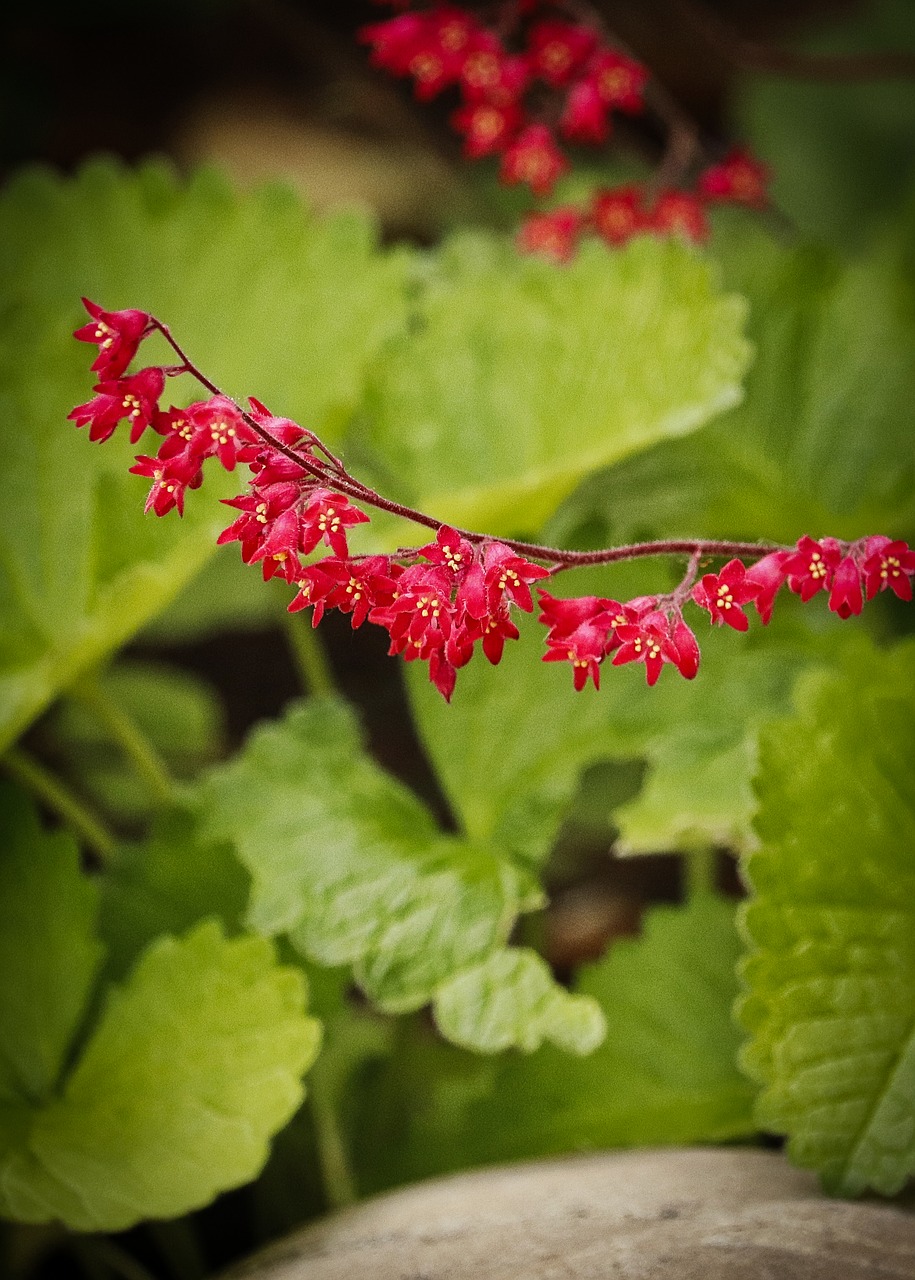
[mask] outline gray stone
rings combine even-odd
[[[915,1215],[877,1202],[846,1202],[824,1198],[812,1176],[792,1168],[778,1152],[721,1148],[642,1151],[583,1156],[484,1170],[423,1183],[373,1199],[324,1220],[274,1246],[231,1272],[232,1280],[529,1280],[859,1280],[868,1277],[915,1280]]]

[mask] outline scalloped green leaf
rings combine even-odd
[[[588,473],[671,436],[683,435],[739,400],[750,350],[742,334],[744,302],[719,290],[713,266],[679,242],[640,237],[622,250],[610,252],[596,242],[584,246],[574,262],[560,270],[554,263],[519,255],[512,244],[480,235],[455,238],[431,267],[412,328],[391,346],[370,380],[361,441],[370,445],[386,484],[421,509],[450,522],[498,534],[537,529]]]
[[[355,979],[378,1007],[390,1012],[403,1012],[432,1002],[437,1010],[445,988],[455,1010],[462,1011],[461,1042],[485,1047],[489,1035],[486,1011],[474,995],[472,977],[462,989],[459,981],[477,966],[516,964],[504,947],[518,914],[540,904],[541,895],[530,875],[488,843],[443,835],[422,803],[366,756],[354,716],[343,703],[317,699],[292,708],[283,722],[255,730],[238,759],[213,772],[202,793],[205,836],[231,840],[253,880],[247,919],[250,926],[268,934],[287,933],[294,946],[314,962],[326,966],[352,965]],[[543,1010],[533,1006],[519,1011],[513,1044],[530,1035]],[[550,978],[544,1001],[562,994]]]
[[[267,1159],[269,1139],[294,1113],[302,1098],[301,1077],[317,1053],[321,1029],[305,1012],[305,982],[300,970],[277,965],[272,945],[256,936],[226,940],[217,922],[206,921],[182,938],[158,937],[122,983],[94,994],[94,980],[103,949],[93,934],[98,891],[80,872],[77,851],[69,837],[44,834],[29,805],[14,789],[3,787],[0,811],[5,849],[0,874],[0,1215],[34,1223],[60,1221],[77,1230],[121,1230],[144,1218],[177,1216],[209,1202],[218,1192],[254,1178]]]
[[[805,682],[796,716],[772,726],[764,737],[758,779],[760,849],[746,863],[751,895],[743,922],[752,948],[743,972],[748,991],[741,1008],[741,1019],[751,1038],[745,1052],[745,1066],[765,1086],[756,1113],[761,1126],[789,1136],[789,1153],[796,1163],[816,1169],[829,1190],[851,1196],[869,1189],[893,1195],[915,1171],[915,777],[915,643],[909,642],[891,651],[863,653],[843,673]]]
[[[0,744],[11,741],[70,681],[128,639],[190,580],[214,551],[214,538],[226,521],[216,501],[239,485],[238,478],[213,474],[201,495],[192,495],[185,520],[142,518],[146,482],[126,472],[135,449],[125,439],[94,446],[65,419],[70,408],[91,396],[90,350],[70,337],[82,318],[81,294],[114,308],[127,306],[156,311],[212,380],[239,397],[251,394],[331,438],[338,435],[361,393],[365,365],[404,322],[406,257],[377,251],[371,226],[355,214],[319,220],[308,215],[291,193],[276,187],[237,197],[217,175],[203,171],[184,184],[159,163],[128,171],[109,161],[96,161],[71,180],[33,169],[14,178],[0,198],[0,276],[5,284],[0,319],[0,457],[9,499],[0,518]]]
[[[607,1036],[591,1054],[576,1059],[548,1044],[529,1055],[516,1054],[480,1061],[431,1039],[427,1027],[417,1026],[377,1069],[375,1091],[369,1090],[358,1117],[360,1175],[367,1190],[487,1163],[619,1146],[720,1141],[746,1138],[756,1130],[751,1108],[756,1090],[737,1067],[740,1033],[730,1014],[739,988],[734,968],[740,951],[734,904],[716,897],[699,897],[684,907],[651,909],[639,938],[617,940],[604,958],[580,971],[572,990],[593,1000],[607,1021]]]

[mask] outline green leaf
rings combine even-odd
[[[853,539],[875,531],[905,537],[915,523],[915,330],[910,293],[911,269],[906,257],[906,235],[888,236],[859,260],[845,266],[824,251],[790,249],[751,227],[734,225],[717,239],[728,285],[743,292],[750,301],[749,334],[757,350],[741,405],[688,438],[660,445],[593,477],[569,503],[548,533],[553,540],[584,537],[609,544],[658,537],[764,538],[791,544],[804,533]]]
[[[702,896],[683,908],[656,908],[647,914],[640,938],[618,940],[602,960],[582,972],[574,989],[595,1001],[607,1020],[607,1037],[588,1057],[572,1058],[549,1045],[530,1055],[511,1054],[480,1065],[454,1050],[431,1042],[419,1028],[383,1067],[365,1102],[363,1176],[367,1189],[485,1163],[615,1146],[721,1141],[749,1136],[754,1130],[752,1103],[755,1090],[736,1066],[740,1035],[730,1015],[738,989],[734,968],[740,949],[731,902]],[[385,1151],[383,1164],[372,1153]]]
[[[364,753],[353,715],[342,703],[316,699],[293,708],[282,723],[257,729],[237,759],[214,772],[204,791],[205,835],[232,841],[253,879],[248,925],[268,934],[288,933],[293,944],[312,961],[325,966],[353,965],[355,979],[382,1010],[399,1013],[432,1002],[436,1010],[447,989],[449,1018],[460,1016],[462,1042],[488,1044],[487,1012],[479,1000],[471,977],[463,987],[458,979],[479,964],[511,964],[498,959],[518,914],[539,904],[542,898],[531,877],[487,843],[441,835],[428,811],[414,795],[381,770]],[[526,1036],[541,1010],[533,1007],[517,1020],[516,1036]]]
[[[598,1004],[585,997],[571,995],[556,985],[544,960],[530,949],[515,949],[492,954],[487,960],[455,976],[439,990],[435,1008],[436,1020],[442,1033],[453,1042],[486,1053],[498,1053],[514,1046],[530,1054],[548,1039],[569,1052],[588,1055],[603,1039],[607,1028]]]
[[[721,294],[710,264],[678,242],[641,237],[623,250],[609,252],[597,243],[587,245],[567,268],[519,254],[511,243],[480,237],[457,238],[443,252],[441,264],[431,269],[412,330],[393,344],[370,380],[365,436],[388,483],[422,509],[444,520],[498,534],[537,529],[587,473],[667,437],[685,434],[737,401],[749,351],[741,332],[744,310],[741,299]]]
[[[123,439],[95,447],[65,419],[70,409],[91,396],[90,351],[70,336],[82,318],[81,294],[107,305],[156,311],[213,381],[240,397],[252,394],[331,438],[339,433],[359,397],[366,363],[404,322],[405,257],[377,252],[369,224],[350,214],[322,222],[308,216],[293,195],[275,187],[237,198],[213,173],[201,173],[183,185],[164,166],[149,164],[132,173],[98,160],[71,181],[29,170],[8,185],[0,202],[0,276],[4,281],[4,304],[0,316],[0,458],[9,497],[0,521],[0,744],[11,741],[67,684],[133,635],[189,581],[214,551],[214,538],[226,521],[216,499],[236,490],[240,479],[213,473],[201,495],[193,495],[184,520],[142,518],[146,482],[126,473],[135,448]]]
[[[0,1215],[28,1222],[60,1221],[77,1230],[122,1230],[143,1218],[176,1216],[207,1203],[218,1192],[254,1178],[266,1159],[269,1138],[289,1119],[302,1098],[301,1076],[318,1052],[319,1024],[303,1015],[305,983],[299,970],[277,966],[270,943],[252,936],[227,941],[215,921],[205,922],[182,939],[161,937],[144,952],[127,981],[106,991],[100,1010],[91,988],[102,950],[92,933],[98,891],[79,871],[77,850],[66,836],[45,836],[25,800],[4,788],[1,810],[5,848],[0,870]]]
[[[782,613],[763,634],[742,637],[709,629],[698,631],[703,656],[698,678],[688,683],[670,668],[654,688],[647,688],[641,667],[602,667],[601,690],[573,691],[569,670],[542,662],[544,630],[531,619],[521,621],[521,640],[509,644],[497,669],[478,659],[460,672],[451,705],[446,705],[418,670],[409,671],[408,690],[419,731],[453,810],[470,838],[503,846],[523,863],[539,864],[547,856],[576,791],[581,771],[598,760],[646,759],[649,765],[642,792],[616,812],[621,852],[642,853],[714,843],[742,849],[752,843],[751,821],[755,806],[751,788],[759,724],[788,710],[790,692],[798,672],[811,663],[824,661],[837,640],[834,634],[822,640],[796,627]],[[574,579],[559,587],[563,594],[575,595]],[[606,594],[614,594],[608,575]]]
[[[796,716],[771,727],[764,738],[758,782],[760,848],[746,865],[752,893],[744,924],[753,949],[743,973],[749,990],[740,1015],[752,1038],[744,1056],[747,1067],[765,1086],[756,1115],[761,1126],[789,1135],[789,1152],[797,1163],[817,1169],[829,1190],[850,1196],[870,1189],[890,1195],[915,1171],[915,791],[911,763],[915,755],[915,644],[910,642],[890,652],[863,654],[842,673],[806,682]]]
[[[6,1102],[21,1098],[40,1103],[54,1088],[71,1041],[76,1032],[102,957],[102,948],[92,935],[98,900],[97,887],[80,874],[79,853],[73,840],[65,834],[44,834],[29,803],[12,785],[0,782],[0,1072],[0,1115]]]

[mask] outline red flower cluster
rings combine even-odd
[[[576,553],[505,542],[438,524],[434,542],[390,556],[350,554],[346,531],[369,519],[351,497],[429,526],[430,518],[381,497],[352,477],[316,436],[289,419],[274,417],[253,398],[248,412],[219,392],[184,409],[159,407],[167,378],[188,372],[211,389],[157,319],[138,311],[107,312],[86,300],[93,321],[75,335],[100,347],[93,369],[103,374],[94,398],[68,415],[96,441],[108,440],[122,420],[129,422],[132,443],[149,427],[162,438],[156,456],[139,455],[131,472],[153,478],[145,509],[160,515],[183,510],[185,493],[202,483],[204,461],[213,457],[229,472],[242,462],[251,472],[248,492],[226,502],[239,513],[216,541],[239,541],[244,562],[261,565],[264,578],[280,577],[298,589],[289,610],[311,607],[315,626],[330,607],[349,614],[354,629],[367,621],[388,631],[391,653],[428,663],[431,682],[450,700],[458,670],[470,660],[478,643],[489,662],[499,664],[506,640],[519,637],[511,610],[534,611],[531,585],[576,562]],[[829,608],[844,618],[861,612],[864,601],[887,589],[910,601],[915,554],[904,542],[878,534],[849,543],[803,536],[795,547],[772,550],[747,567],[739,556],[695,582],[700,555],[749,550],[744,544],[661,544],[625,549],[628,555],[688,550],[693,556],[683,583],[670,595],[641,597],[624,602],[596,597],[560,599],[540,589],[540,621],[548,626],[546,662],[569,661],[578,691],[590,680],[598,688],[602,661],[644,663],[648,685],[654,685],[666,663],[691,680],[699,670],[699,645],[682,612],[689,601],[709,612],[711,623],[747,631],[746,605],[753,604],[765,624],[783,585],[806,601],[827,590]],[[145,335],[159,330],[183,360],[178,367],[148,367],[129,375],[125,369]],[[618,552],[586,553],[590,562],[622,558]],[[321,545],[331,554],[309,564],[304,561]]]
[[[501,182],[528,185],[537,197],[547,197],[571,163],[558,142],[602,147],[612,135],[613,113],[639,114],[645,110],[644,90],[649,77],[646,67],[606,42],[596,23],[556,17],[563,4],[531,0],[502,7],[497,31],[457,5],[440,3],[418,8],[408,1],[392,6],[408,12],[362,28],[359,39],[371,46],[371,62],[395,75],[413,77],[417,97],[425,101],[454,86],[462,101],[450,120],[464,140],[464,153],[470,160],[499,154]],[[521,249],[565,261],[571,257],[582,234],[595,233],[615,247],[637,234],[680,235],[699,243],[708,236],[706,205],[725,200],[760,207],[766,203],[766,168],[738,149],[699,175],[695,191],[669,189],[651,195],[636,185],[598,192],[588,208],[565,207],[530,215],[519,230],[518,242]],[[553,16],[536,16],[543,9]]]

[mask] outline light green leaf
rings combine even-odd
[[[849,1196],[871,1189],[890,1195],[915,1171],[915,778],[915,644],[909,642],[893,651],[861,655],[844,673],[806,682],[796,717],[773,725],[764,737],[758,782],[761,849],[746,864],[752,895],[744,922],[753,949],[743,973],[749,990],[742,1006],[742,1022],[752,1037],[744,1058],[749,1071],[765,1085],[756,1114],[760,1125],[788,1135],[791,1158],[818,1171],[828,1189]]]
[[[361,1171],[367,1190],[490,1162],[618,1146],[731,1140],[753,1134],[752,1103],[755,1091],[736,1066],[740,1034],[730,1014],[738,989],[735,966],[740,949],[731,902],[702,896],[683,908],[656,908],[647,914],[640,938],[618,940],[602,960],[581,972],[574,990],[596,1002],[607,1022],[607,1037],[588,1057],[574,1058],[547,1044],[532,1055],[511,1054],[481,1063],[431,1040],[419,1027],[380,1070],[376,1092],[369,1092],[356,1126],[365,1139]]]
[[[459,974],[438,990],[435,1006],[436,1021],[443,1034],[454,1043],[492,1054],[516,1047],[530,1054],[548,1039],[569,1052],[587,1055],[599,1045],[607,1029],[598,1003],[586,997],[574,996],[557,986],[544,960],[530,949],[515,949],[496,953],[483,962]]]
[[[462,1015],[461,1042],[488,1046],[487,1012],[473,996],[473,977],[462,988],[459,978],[479,965],[515,963],[503,949],[518,914],[539,904],[542,898],[532,878],[489,844],[442,835],[418,798],[377,767],[364,752],[354,717],[343,704],[324,699],[299,705],[281,723],[256,730],[238,759],[214,772],[204,791],[205,834],[232,840],[253,881],[247,922],[267,934],[288,933],[293,944],[311,960],[324,966],[352,965],[355,978],[380,1009],[399,1013],[432,1002],[437,1009],[442,992],[448,988],[449,1008]],[[522,1008],[514,1035],[534,1037],[540,1007]],[[551,979],[544,1000],[560,994]]]
[[[0,518],[0,744],[11,741],[72,679],[124,642],[163,607],[212,555],[216,533],[227,523],[216,499],[236,491],[241,479],[213,473],[202,494],[192,494],[185,520],[142,518],[146,481],[126,473],[133,455],[147,446],[131,447],[125,439],[94,446],[65,419],[72,406],[91,398],[90,350],[70,337],[84,316],[79,299],[86,294],[110,308],[134,307],[156,311],[213,381],[240,397],[251,394],[331,437],[338,434],[360,395],[364,367],[385,340],[403,325],[405,258],[376,251],[370,226],[355,215],[319,221],[307,215],[292,195],[276,187],[238,198],[212,173],[200,173],[184,186],[164,166],[149,164],[132,173],[103,160],[87,166],[74,181],[28,170],[8,185],[0,202],[0,276],[4,283],[4,307],[0,322],[0,457],[9,499]],[[175,397],[194,395],[179,385]]]
[[[54,1088],[93,985],[103,950],[92,934],[97,909],[98,889],[80,873],[79,853],[72,839],[63,833],[47,834],[41,830],[32,807],[11,784],[0,783],[0,1032],[0,1114],[5,1103],[20,1098],[41,1102]]]
[[[664,444],[625,461],[589,481],[559,515],[548,535],[554,540],[581,537],[609,544],[656,537],[764,538],[791,544],[804,533],[854,538],[874,532],[906,537],[915,522],[915,338],[906,245],[912,234],[887,237],[859,260],[844,266],[824,250],[788,249],[763,233],[735,224],[717,240],[728,284],[744,293],[750,301],[749,333],[757,350],[741,405],[688,438]]]
[[[261,938],[226,940],[216,922],[206,922],[182,939],[161,937],[146,950],[125,983],[107,990],[100,1006],[92,988],[102,949],[92,933],[98,890],[80,874],[77,851],[68,837],[44,835],[27,803],[11,788],[2,789],[3,852],[0,867],[0,1214],[30,1223],[60,1220],[76,1230],[121,1230],[144,1218],[176,1216],[206,1203],[220,1191],[254,1178],[266,1159],[269,1139],[293,1113],[303,1096],[300,1079],[318,1051],[319,1024],[304,1016],[305,983],[299,970],[277,965],[271,945]]]
[[[542,662],[544,629],[531,618],[520,622],[521,639],[508,645],[501,663],[496,669],[479,658],[460,671],[452,703],[447,706],[418,671],[408,673],[408,690],[421,738],[433,761],[452,808],[470,838],[498,843],[524,863],[540,863],[547,855],[576,790],[581,771],[598,760],[646,759],[649,766],[641,793],[615,813],[622,852],[643,853],[715,843],[743,849],[753,841],[750,825],[755,806],[750,783],[755,769],[757,731],[762,722],[787,710],[794,679],[807,664],[824,661],[837,637],[818,638],[795,627],[782,613],[765,632],[742,638],[695,622],[703,654],[699,675],[688,683],[671,667],[654,688],[647,688],[641,667],[602,667],[601,690],[574,691],[568,669]],[[557,591],[574,596],[577,588],[572,580],[557,585]]]
[[[737,401],[750,350],[741,333],[744,310],[741,299],[721,294],[711,265],[678,242],[641,237],[623,250],[609,252],[597,243],[584,246],[575,261],[559,271],[553,263],[519,255],[511,243],[466,235],[446,247],[417,304],[417,322],[377,364],[370,384],[364,437],[375,453],[379,472],[419,508],[447,521],[497,534],[537,529],[587,473],[667,437],[685,434]]]
[[[2,1211],[31,1222],[61,1218],[79,1230],[121,1230],[144,1218],[172,1217],[209,1202],[218,1192],[253,1179],[268,1157],[268,1139],[292,1116],[302,1098],[301,1076],[317,1055],[319,1024],[303,1017],[304,983],[297,970],[277,968],[268,942],[252,937],[226,941],[215,923],[205,923],[182,940],[163,938],[149,949],[124,987],[111,994],[96,1029],[58,1098],[32,1115],[23,1147],[9,1153],[2,1181]]]

